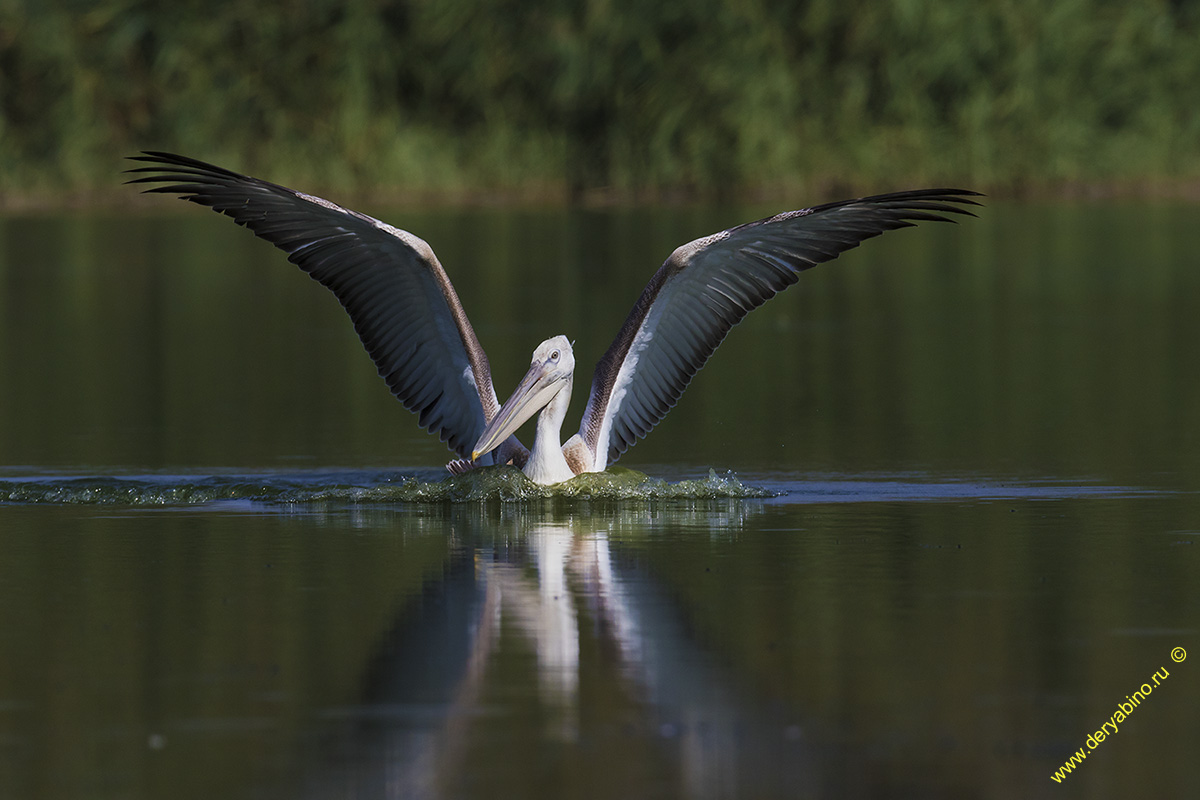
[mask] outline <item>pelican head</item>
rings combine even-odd
[[[474,447],[472,455],[473,461],[500,445],[533,415],[544,408],[553,413],[543,415],[547,423],[553,425],[554,433],[558,435],[569,403],[575,362],[570,341],[565,336],[559,335],[541,343],[534,351],[530,368],[516,389],[489,424]],[[546,437],[535,437],[535,456],[538,449],[538,440]],[[559,442],[554,442],[555,451],[560,448]],[[539,421],[539,434],[543,425]]]

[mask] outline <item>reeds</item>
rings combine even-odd
[[[605,0],[526,3],[513,0],[298,0],[270,3],[0,0],[0,195],[110,188],[121,156],[145,147],[176,150],[286,182],[339,192],[456,196],[482,192],[572,196],[605,190],[619,196],[773,194],[816,185],[870,188],[952,182],[996,190],[1200,181],[1200,3],[1185,0],[1129,3],[1100,0],[983,0],[971,3],[940,0],[696,0],[688,3]]]

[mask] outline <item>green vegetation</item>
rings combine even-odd
[[[605,0],[532,4],[505,0],[294,0],[271,3],[0,0],[0,198],[112,190],[119,157],[142,148],[172,149],[308,187],[345,192],[452,197],[484,192],[553,197],[603,191],[622,197],[674,194],[773,194],[815,184],[867,188],[950,181],[997,191],[1112,185],[1154,191],[1200,181],[1200,1],[990,0],[969,3],[940,0],[696,0],[688,3]]]

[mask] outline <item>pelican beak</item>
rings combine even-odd
[[[487,427],[474,447],[472,457],[473,462],[497,447],[518,429],[522,424],[548,404],[561,389],[564,376],[549,363],[543,362],[533,364],[516,389]]]

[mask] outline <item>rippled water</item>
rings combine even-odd
[[[558,486],[537,486],[514,467],[487,467],[459,476],[443,477],[387,471],[352,470],[212,475],[72,475],[34,474],[0,478],[0,503],[32,504],[113,505],[135,508],[246,503],[265,514],[278,507],[311,504],[342,506],[476,504],[498,502],[551,511],[585,501],[608,501],[630,505],[667,501],[774,499],[789,503],[997,500],[1002,499],[1061,499],[1103,497],[1135,497],[1161,493],[1154,489],[1048,479],[1028,482],[958,478],[948,480],[926,475],[874,476],[800,476],[784,473],[764,473],[748,484],[731,473],[721,476],[711,469],[707,478],[670,482],[617,466],[604,473],[587,473]]]
[[[968,224],[890,234],[811,274],[734,331],[661,426],[610,471],[547,492],[507,468],[448,478],[448,452],[389,397],[333,300],[266,247],[212,214],[0,219],[0,797],[30,797],[944,797],[1181,796],[1198,784],[1200,608],[1200,278],[1194,209],[1186,206],[996,206]],[[581,365],[600,355],[657,262],[678,243],[776,208],[581,212],[475,211],[383,214],[432,242],[491,356],[499,395],[512,390],[538,340],[562,331],[575,339]],[[1085,742],[1158,669],[1170,675],[1094,750]],[[1051,776],[1081,747],[1089,757],[1058,782]]]

